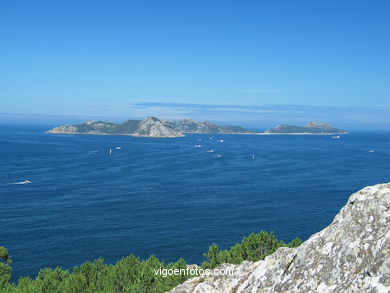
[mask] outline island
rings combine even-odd
[[[54,134],[84,134],[107,135],[126,135],[140,137],[172,138],[185,136],[184,133],[223,134],[257,134],[256,132],[248,130],[239,126],[220,126],[211,122],[205,121],[201,122],[190,119],[176,120],[161,120],[155,117],[147,117],[142,120],[128,120],[122,123],[118,123],[92,120],[73,125],[62,125],[47,131],[47,133]]]
[[[323,122],[317,123],[319,122],[309,122],[304,126],[284,125],[280,125],[274,128],[266,130],[263,134],[301,134],[324,135],[328,135],[345,134],[349,133],[347,131],[332,127],[331,125]]]
[[[164,123],[172,128],[177,131],[185,133],[190,133],[225,134],[257,134],[257,132],[246,129],[240,126],[221,126],[211,122],[207,121],[198,121],[191,119],[183,119],[181,120],[163,120]]]
[[[63,125],[52,129],[46,132],[48,133],[55,134],[85,134],[108,135],[125,135],[141,137],[171,138],[184,136],[184,134],[173,129],[155,117],[147,117],[142,120],[128,120],[120,124],[112,122],[96,121],[88,121],[75,125]]]

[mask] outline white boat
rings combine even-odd
[[[207,150],[207,152],[211,153],[215,151],[212,149],[211,150]]]
[[[217,157],[218,158],[222,157],[222,155],[218,154]]]
[[[112,153],[112,149],[109,150],[109,155],[113,154]]]
[[[25,181],[13,183],[13,184],[18,185],[25,184],[29,184],[32,182],[29,180],[25,180]]]
[[[372,153],[376,152],[374,151],[376,150],[370,150],[367,152]]]
[[[339,136],[332,136],[333,139],[339,139],[341,137]]]
[[[220,142],[223,143],[225,141],[221,139]]]
[[[194,148],[201,148],[203,146],[201,145],[195,145]]]
[[[114,149],[118,150],[123,149],[119,146]]]

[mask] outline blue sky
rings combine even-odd
[[[202,0],[190,1],[28,1],[0,0],[0,113],[79,115],[138,116],[134,104],[156,103],[259,106],[268,105],[303,105],[345,107],[390,107],[390,38],[389,1],[222,1]]]

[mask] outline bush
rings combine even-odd
[[[4,288],[8,283],[10,279],[11,275],[11,265],[12,261],[9,257],[7,249],[4,247],[0,246],[0,288]]]
[[[238,264],[245,260],[252,261],[256,261],[261,260],[274,252],[280,247],[298,247],[303,242],[298,238],[294,238],[291,242],[287,244],[276,239],[273,232],[269,233],[262,231],[258,233],[252,233],[248,236],[243,238],[241,243],[233,246],[228,250],[220,250],[217,244],[213,244],[209,247],[209,251],[204,256],[207,260],[201,264],[203,268],[213,269],[220,264],[227,263]]]
[[[8,251],[4,247],[0,247],[0,293],[119,293],[160,293],[168,291],[192,276],[170,275],[165,277],[155,273],[160,269],[186,269],[187,265],[182,257],[177,262],[166,264],[154,256],[150,256],[147,260],[141,260],[133,255],[123,258],[115,264],[105,264],[103,258],[74,267],[72,272],[59,268],[53,269],[45,268],[40,271],[35,279],[27,277],[19,279],[16,284],[9,283],[11,272],[11,260],[8,255]],[[244,237],[241,243],[233,246],[228,250],[220,250],[216,244],[211,245],[208,252],[204,255],[207,260],[202,264],[203,268],[213,268],[222,263],[239,263],[244,260],[258,261],[282,246],[296,247],[302,242],[297,238],[287,244],[276,239],[273,233],[260,232],[256,234],[252,233],[248,237]]]

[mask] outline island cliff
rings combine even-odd
[[[222,265],[216,269],[234,270],[234,276],[228,275],[223,276],[213,275],[196,277],[188,280],[169,292],[174,293],[214,293],[221,292],[228,293],[258,292],[267,293],[290,292],[301,293],[320,292],[324,293],[339,292],[386,293],[390,292],[390,183],[387,183],[364,188],[351,196],[348,201],[329,226],[312,236],[300,246],[296,248],[280,248],[274,253],[259,262],[244,262],[238,265],[228,264]]]

